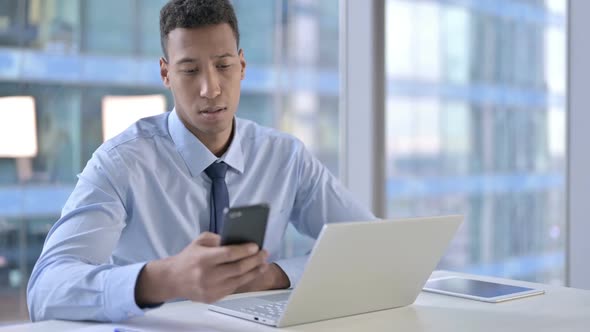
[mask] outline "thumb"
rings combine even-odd
[[[201,246],[212,247],[216,247],[220,245],[221,239],[219,235],[209,232],[203,232],[198,236],[195,243]]]

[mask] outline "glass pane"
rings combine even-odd
[[[167,1],[168,0],[139,0],[140,2],[138,19],[139,29],[139,40],[140,54],[155,57],[159,57],[162,55],[162,51],[159,37],[160,33],[159,26],[159,14],[160,10]]]
[[[438,268],[550,283],[563,284],[565,276],[565,181],[566,113],[565,100],[566,18],[565,1],[504,1],[502,6],[491,6],[482,2],[388,0],[386,5],[387,135],[387,215],[392,218],[447,214],[464,214],[466,219]]]
[[[240,34],[240,46],[244,51],[245,57],[249,66],[265,66],[270,67],[275,64],[278,64],[278,59],[275,58],[278,49],[283,43],[277,35],[282,27],[282,21],[281,14],[283,7],[280,1],[270,0],[260,0],[256,1],[238,0],[233,2],[237,17],[239,22]]]
[[[143,96],[164,96],[166,110],[173,106],[172,96],[162,85],[159,73],[158,59],[161,55],[159,36],[159,10],[166,0],[2,0],[0,4],[0,97],[24,96],[34,99],[36,120],[27,122],[37,134],[37,153],[32,157],[17,157],[0,156],[0,321],[15,321],[27,319],[26,301],[24,296],[29,274],[39,254],[49,227],[56,221],[77,180],[77,175],[103,140],[105,130],[110,131],[109,123],[103,123],[104,98]],[[295,134],[337,175],[338,168],[338,0],[311,1],[307,0],[233,0],[241,28],[241,43],[248,64],[242,88],[239,116]],[[284,256],[305,253],[310,247],[310,240],[297,235],[293,229],[289,229],[285,241]]]
[[[26,1],[14,0],[5,0],[0,3],[0,45],[7,46],[22,46],[49,51],[70,52],[77,50],[79,46],[79,0],[30,0]]]
[[[135,30],[136,25],[138,4],[133,0],[107,0],[97,1],[87,0],[82,2],[82,7],[83,51],[88,53],[92,53],[114,55],[129,55],[135,53],[138,42],[138,37]],[[159,38],[159,32],[153,39]]]

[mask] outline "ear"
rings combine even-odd
[[[161,57],[159,61],[160,65],[160,73],[163,84],[166,88],[170,88],[170,81],[168,75],[168,63],[165,57]]]
[[[240,63],[241,67],[241,79],[242,81],[245,77],[245,73],[246,63],[244,56],[244,52],[243,49],[240,49],[238,54],[239,54]]]

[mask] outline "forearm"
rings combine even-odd
[[[143,311],[135,305],[134,290],[137,275],[144,264],[140,263],[125,266],[101,265],[97,266],[83,263],[73,258],[66,257],[47,264],[42,260],[35,266],[27,290],[27,298],[31,320],[36,321],[51,319],[106,321],[120,321],[138,315],[142,315]]]
[[[283,271],[281,267],[274,263],[269,265],[267,274],[266,289],[285,289],[290,287],[290,282],[287,274]]]
[[[278,265],[283,272],[288,278],[289,284],[288,288],[294,288],[303,274],[303,272],[308,261],[309,255],[304,255],[300,256],[277,260],[274,264]]]
[[[138,277],[135,292],[135,300],[139,307],[146,307],[160,304],[172,299],[182,297],[182,294],[178,294],[178,291],[175,287],[175,283],[171,281],[171,265],[172,263],[170,258],[164,258],[166,259],[157,260],[150,262],[144,266]]]

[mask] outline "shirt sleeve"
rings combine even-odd
[[[377,219],[369,209],[361,205],[345,187],[331,174],[327,168],[300,143],[298,151],[298,160],[296,169],[298,181],[297,191],[293,208],[290,219],[297,231],[316,240],[324,224],[328,223],[352,221],[369,221]],[[302,274],[309,255],[275,261],[288,276],[292,287],[296,285]]]
[[[116,266],[108,262],[125,226],[126,212],[124,204],[125,194],[125,168],[116,150],[105,151],[99,149],[93,156],[79,177],[78,183],[62,211],[61,217],[51,229],[44,244],[43,250],[32,272],[27,289],[27,299],[30,316],[33,321],[53,319],[108,321],[120,321],[133,316],[142,315],[144,311],[135,304],[135,287],[137,278],[145,263],[140,263],[124,266]]]

